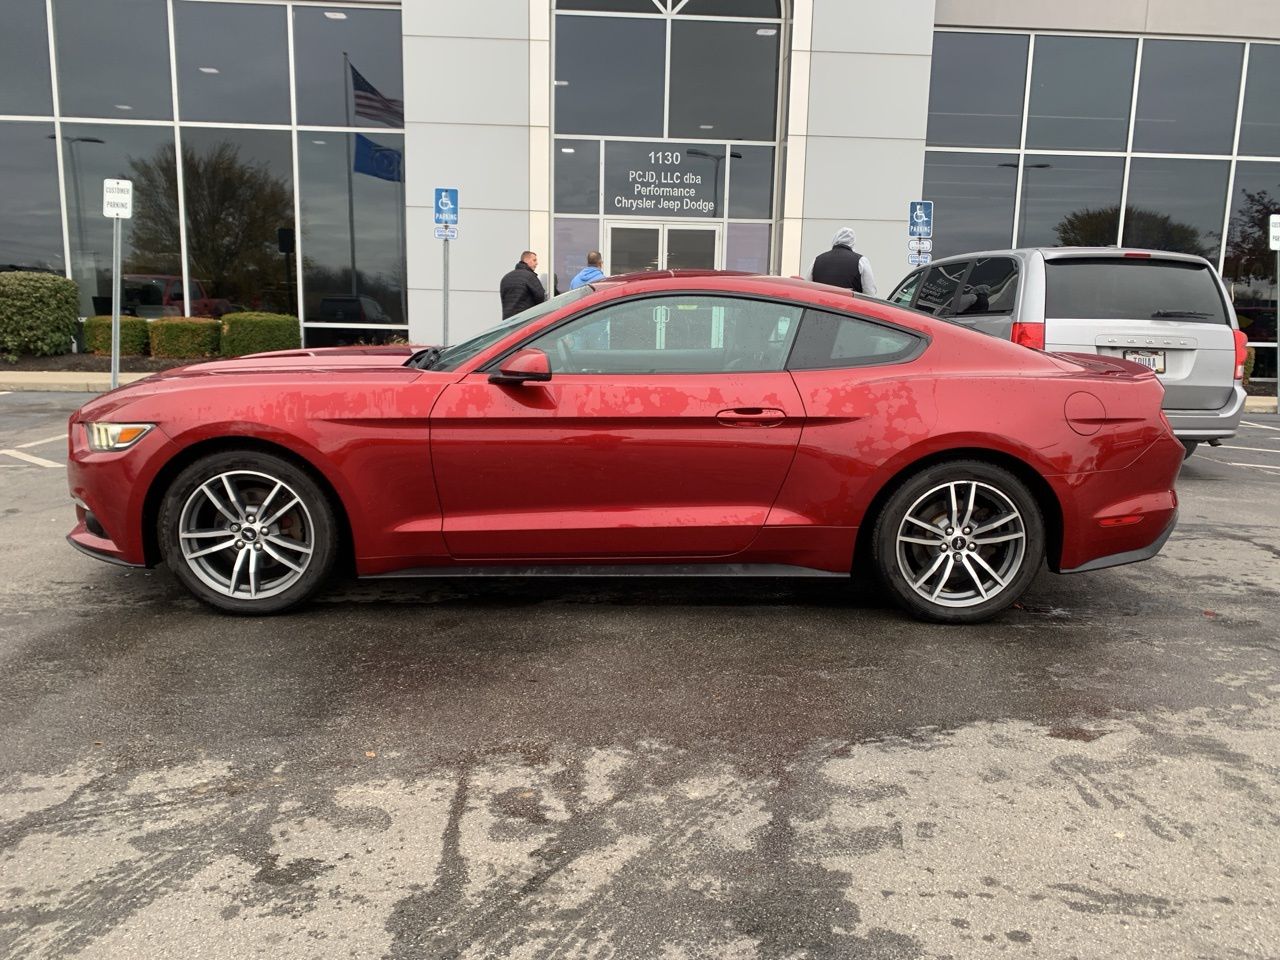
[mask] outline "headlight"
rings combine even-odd
[[[102,452],[128,449],[154,428],[154,424],[145,424],[87,423],[86,425],[89,445],[92,450]]]

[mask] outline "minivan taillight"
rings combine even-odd
[[[1012,326],[1011,339],[1013,343],[1032,348],[1043,350],[1045,346],[1045,325],[1041,323],[1027,323],[1015,322]]]
[[[1248,338],[1246,333],[1238,329],[1233,331],[1235,340],[1235,380],[1243,380],[1244,374],[1244,367],[1247,360],[1248,352],[1247,342]]]

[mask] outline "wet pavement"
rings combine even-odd
[[[129,572],[76,555],[62,540],[71,522],[58,435],[80,396],[10,394],[0,406],[0,956],[29,958],[370,957],[551,958],[1280,957],[1280,419],[1254,416],[1228,450],[1201,448],[1181,478],[1182,523],[1157,560],[1065,579],[1044,573],[1018,608],[994,624],[970,628],[923,626],[844,584],[743,581],[382,582],[346,584],[300,615],[260,620],[219,617],[194,604],[165,571]]]

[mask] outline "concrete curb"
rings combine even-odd
[[[0,392],[34,391],[103,393],[110,389],[110,374],[104,373],[56,371],[22,372],[0,370]],[[127,384],[149,377],[151,373],[121,373],[118,378],[121,385]]]
[[[1247,397],[1245,403],[1245,413],[1268,413],[1273,414],[1277,412],[1277,399],[1274,397]]]

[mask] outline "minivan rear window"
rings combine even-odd
[[[1210,268],[1203,264],[1157,258],[1108,257],[1104,258],[1067,258],[1046,260],[1046,317],[1052,319],[1096,319],[1171,320],[1220,324],[1229,323],[1222,296]]]

